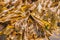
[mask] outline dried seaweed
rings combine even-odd
[[[46,38],[46,40],[51,40],[49,38],[52,34],[53,36],[53,30],[56,30],[60,28],[60,0],[0,0],[0,35],[4,35],[2,34],[6,35],[6,40],[44,40],[42,39]]]

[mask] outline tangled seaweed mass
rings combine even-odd
[[[57,35],[60,33],[60,0],[0,0],[0,40],[50,40],[49,36],[50,38],[53,34],[55,36],[53,37],[57,37],[60,38],[60,37],[56,36],[54,34],[55,32],[56,34]]]

